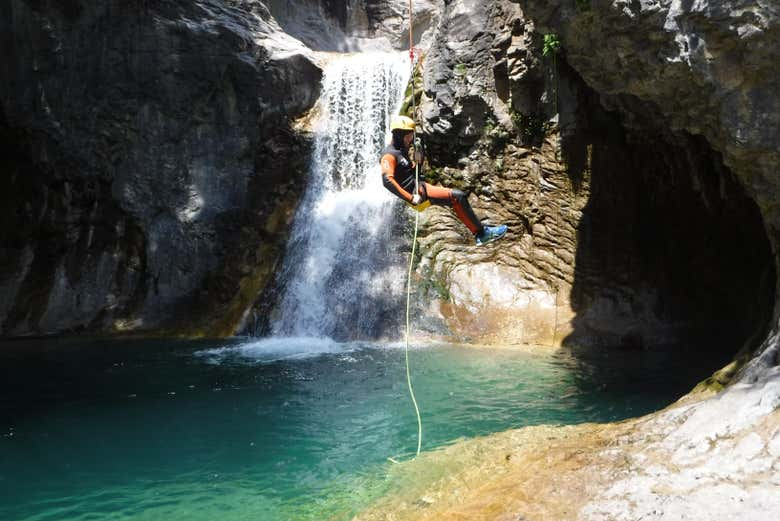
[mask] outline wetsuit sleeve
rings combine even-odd
[[[383,183],[386,189],[408,202],[412,202],[412,195],[401,187],[395,179],[396,158],[391,154],[385,154],[380,161],[382,173]]]

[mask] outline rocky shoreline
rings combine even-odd
[[[690,396],[658,413],[613,424],[592,424],[530,427],[466,441],[422,455],[419,459],[391,468],[391,474],[409,484],[354,519],[367,521],[449,519],[528,521],[675,519],[719,519],[768,520],[780,507],[780,496],[776,493],[780,484],[780,410],[766,396],[777,395],[780,378],[757,387],[738,385],[719,397]],[[746,408],[752,413],[737,419],[730,414],[736,408]],[[719,422],[712,422],[712,407],[724,415]]]

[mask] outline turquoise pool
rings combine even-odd
[[[226,341],[28,341],[0,344],[0,519],[12,521],[75,520],[347,520],[380,494],[391,493],[394,483],[387,477],[388,457],[407,457],[416,447],[416,421],[406,387],[402,347],[364,343],[341,344],[319,339],[238,339]],[[721,362],[685,356],[684,349],[619,353],[576,352],[530,353],[522,350],[474,348],[452,345],[417,346],[411,352],[414,383],[423,418],[423,450],[429,450],[459,439],[527,425],[610,421],[644,414],[671,403]]]

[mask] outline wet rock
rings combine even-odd
[[[666,128],[700,136],[718,153],[759,208],[773,250],[777,250],[780,226],[780,207],[776,203],[778,184],[776,169],[780,155],[780,98],[777,91],[780,70],[776,66],[780,52],[780,13],[774,5],[725,0],[681,4],[673,2],[589,2],[586,9],[576,7],[577,3],[558,1],[544,3],[519,0],[526,15],[545,31],[559,33],[568,61],[590,87],[599,92],[603,104],[622,113],[628,126],[635,126],[637,121],[647,121],[647,115]],[[777,353],[776,343],[768,342],[764,347],[765,352]],[[764,367],[771,357],[757,359],[756,364]]]
[[[447,210],[434,209],[427,213],[422,239],[421,278],[436,280],[420,291],[440,303],[439,312],[457,335],[474,340],[598,344],[635,348],[685,341],[711,340],[732,350],[746,340],[754,345],[771,312],[775,270],[759,212],[712,143],[671,122],[662,110],[632,94],[606,94],[591,87],[569,63],[569,47],[554,57],[543,55],[543,35],[550,30],[513,3],[499,1],[473,6],[467,2],[452,2],[445,7],[435,43],[426,58],[424,112],[433,182],[471,192],[471,204],[487,222],[509,224],[510,232],[500,244],[481,249],[461,247],[474,241]],[[610,76],[592,66],[603,90]],[[712,299],[713,280],[729,280],[718,285],[719,298]],[[737,242],[753,245],[749,248],[717,247]],[[601,48],[606,53],[615,50],[606,40]],[[604,39],[614,34],[603,26]],[[723,302],[742,302],[732,308]]]

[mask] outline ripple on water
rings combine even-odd
[[[187,343],[121,343],[52,351],[25,361],[0,359],[12,378],[0,383],[4,395],[0,443],[0,520],[81,520],[112,517],[198,521],[209,519],[297,520],[346,519],[398,483],[387,476],[388,458],[411,453],[416,446],[416,419],[408,396],[402,345],[374,345],[305,339],[256,341],[241,340]],[[423,449],[429,450],[461,439],[526,425],[613,420],[663,407],[676,398],[673,382],[680,379],[668,363],[655,368],[649,363],[618,363],[613,367],[578,357],[438,345],[413,348],[411,367],[423,421]]]

